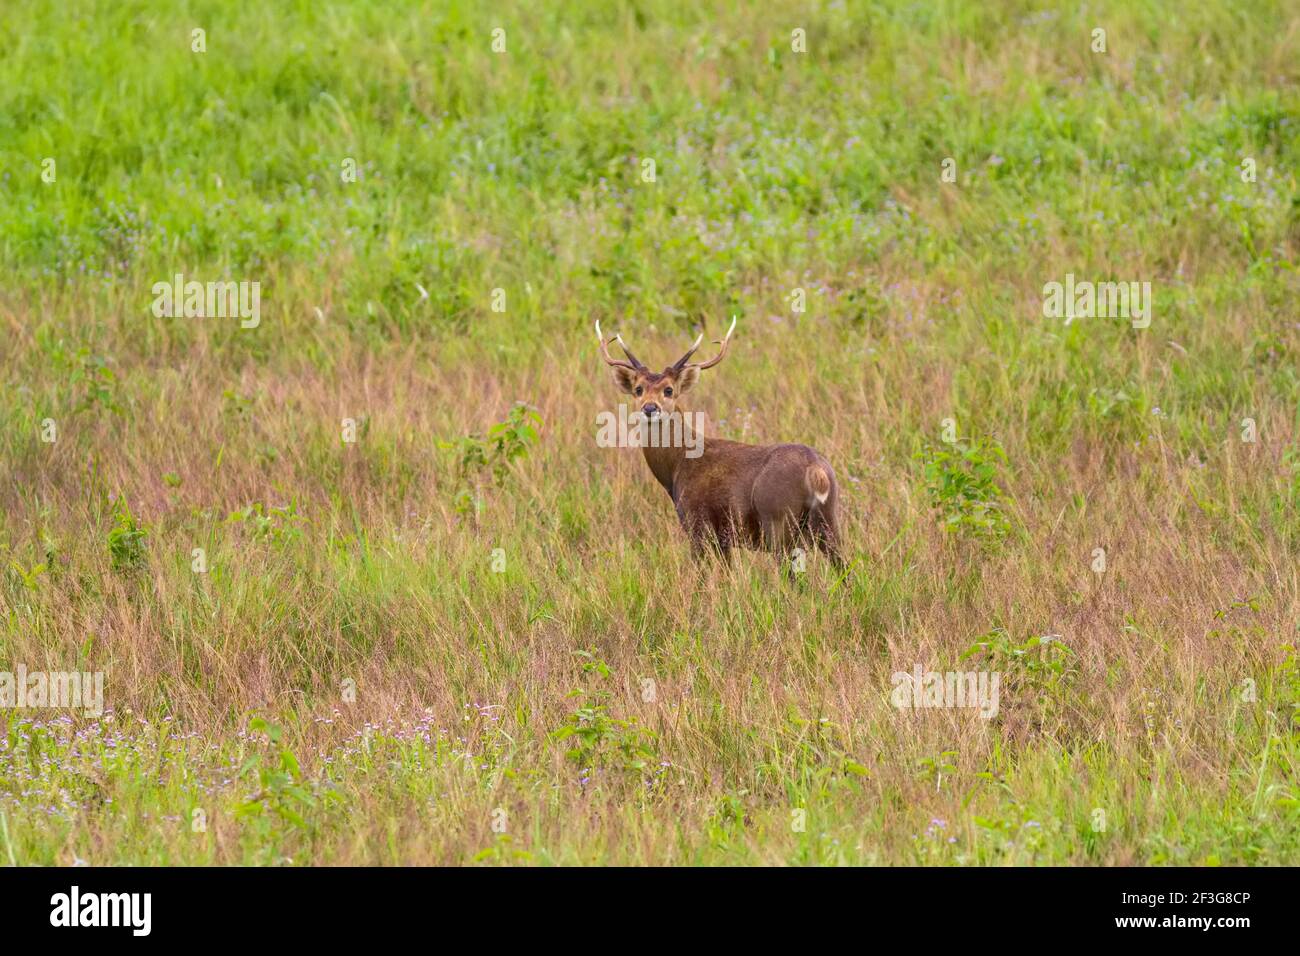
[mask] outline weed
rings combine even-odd
[[[108,536],[108,547],[112,567],[115,571],[124,572],[136,569],[145,563],[146,555],[145,540],[148,536],[148,531],[139,525],[124,496],[120,501],[114,515],[115,522]]]
[[[979,539],[1001,539],[1009,533],[1010,527],[1004,504],[1005,496],[998,482],[999,465],[1007,465],[1007,457],[1001,446],[993,438],[982,438],[974,442],[959,441],[938,446],[929,445],[918,455],[927,491],[944,529],[951,533]]]

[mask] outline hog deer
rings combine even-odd
[[[693,440],[656,448],[643,441],[643,454],[652,474],[670,496],[696,557],[713,552],[727,561],[734,546],[773,552],[780,560],[796,545],[813,546],[828,556],[838,570],[845,566],[839,550],[836,510],[839,489],[830,463],[812,448],[799,444],[753,445],[700,435]],[[716,356],[705,363],[690,362],[703,339],[702,333],[682,357],[661,372],[653,372],[632,354],[619,334],[605,341],[597,320],[595,329],[603,360],[611,367],[615,386],[634,399],[636,411],[647,422],[678,415],[682,429],[690,429],[678,400],[696,385],[702,371],[718,365],[725,356],[736,323],[734,318]],[[628,361],[611,358],[607,345],[617,341]],[[688,446],[698,453],[693,457],[687,453]]]

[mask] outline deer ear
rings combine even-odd
[[[626,393],[632,393],[636,377],[636,373],[631,369],[620,366],[616,366],[612,368],[612,378],[617,388]]]
[[[699,378],[700,369],[696,366],[688,365],[677,375],[677,388],[680,393],[685,393],[695,386]]]

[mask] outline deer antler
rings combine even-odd
[[[595,329],[603,358],[609,366],[624,367],[634,371],[644,371],[645,367],[631,352],[618,334],[606,341],[603,336],[598,320],[595,321]],[[607,345],[616,341],[620,345],[630,361],[626,362],[613,359],[609,354]]]
[[[734,315],[732,322],[726,335],[723,340],[713,343],[721,345],[721,349],[716,357],[705,363],[696,363],[701,370],[710,368],[719,363],[726,354],[729,341],[736,324],[736,318]],[[700,334],[690,349],[671,367],[676,371],[681,371],[686,365],[703,340],[703,334]]]

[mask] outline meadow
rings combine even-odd
[[[1027,2],[502,3],[8,0],[0,20],[0,671],[103,672],[105,710],[0,708],[0,862],[11,864],[578,864],[1293,865],[1300,862],[1300,87],[1300,11],[1293,2],[1095,2],[1082,12]],[[597,446],[597,415],[620,401],[595,345],[594,320],[655,366],[674,360],[701,331],[716,339],[738,317],[728,357],[689,395],[714,437],[809,443],[832,461],[840,481],[845,574],[812,556],[792,582],[769,555],[743,553],[727,567],[693,564],[669,501],[636,451]],[[893,675],[915,669],[999,674],[998,713],[894,706]],[[1067,278],[1151,283],[1151,319],[1045,317],[1044,286]],[[187,279],[260,283],[260,321],[155,315],[155,284]]]

